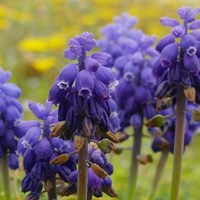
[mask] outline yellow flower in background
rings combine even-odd
[[[65,44],[66,37],[65,34],[60,33],[56,33],[50,36],[47,36],[35,38],[26,38],[23,40],[19,42],[18,46],[19,50],[23,51],[36,52],[42,52],[46,51],[55,50],[62,48]]]
[[[56,65],[57,60],[55,59],[57,58],[50,56],[52,57],[50,57],[35,59],[33,63],[33,67],[32,65],[33,69],[35,69],[37,72],[42,73],[43,73],[47,71]]]
[[[42,52],[47,50],[47,45],[45,40],[43,39],[45,38],[25,38],[25,39],[21,41],[18,45],[18,48],[22,51],[29,51],[38,52]]]

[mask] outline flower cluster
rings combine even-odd
[[[70,156],[65,163],[61,165],[57,165],[51,162],[53,160],[60,155],[67,155],[75,150],[71,141],[65,141],[57,137],[50,138],[51,127],[57,122],[57,109],[52,111],[51,110],[53,104],[47,100],[45,108],[41,103],[36,104],[33,102],[29,102],[29,108],[41,122],[36,120],[30,121],[23,121],[19,123],[18,128],[19,130],[23,130],[26,134],[18,141],[17,153],[23,155],[23,165],[26,175],[22,181],[22,192],[30,192],[27,198],[33,199],[37,199],[44,186],[47,191],[51,189],[51,180],[57,173],[64,181],[68,182],[68,178],[69,172],[76,169],[76,156],[74,155]]]
[[[117,195],[112,187],[112,181],[110,177],[109,177],[113,172],[113,166],[108,162],[106,157],[104,153],[98,148],[97,144],[90,142],[89,146],[88,147],[88,158],[87,163],[89,168],[88,171],[88,193],[93,195],[97,197],[101,197],[103,196],[103,192],[112,197],[117,197]],[[69,183],[70,183],[63,191],[62,195],[67,196],[68,196],[76,192],[77,188],[78,170],[76,170],[69,173]]]
[[[21,119],[23,110],[21,105],[17,99],[21,96],[21,91],[19,87],[12,83],[7,83],[11,76],[11,73],[0,68],[0,158],[7,156],[6,154],[8,154],[8,165],[11,169],[17,169],[19,166],[18,160],[17,156],[15,152],[17,147],[17,140],[23,136],[23,132],[19,131],[16,130],[16,126],[19,120],[20,121]]]
[[[153,129],[149,129],[152,134],[154,138],[152,144],[152,150],[155,152],[163,151],[167,150],[173,153],[174,148],[175,132],[175,123],[176,118],[172,116],[174,115],[175,117],[175,113],[172,107],[169,108],[161,111],[161,114],[166,117],[165,119],[165,123],[161,127]],[[185,136],[184,134],[184,148],[190,144],[190,142],[192,139],[199,126],[199,123],[195,122],[192,117],[192,110],[193,110],[197,107],[192,104],[188,104],[187,107],[190,111],[186,113]]]
[[[119,84],[116,89],[113,93],[113,96],[116,101],[119,108],[119,115],[122,129],[126,128],[127,126],[132,125],[137,128],[142,126],[143,116],[148,118],[152,117],[155,113],[154,104],[154,92],[156,84],[156,80],[152,74],[152,69],[153,65],[157,59],[159,54],[152,46],[155,40],[154,36],[150,37],[145,34],[141,31],[133,28],[136,22],[136,18],[130,16],[126,13],[123,13],[122,16],[114,18],[114,23],[108,25],[102,29],[102,32],[105,37],[99,41],[99,45],[102,50],[107,52],[111,54],[115,71],[117,75],[119,80]]]
[[[110,93],[112,89],[117,83],[114,72],[107,67],[111,62],[111,57],[106,53],[96,52],[87,57],[86,52],[90,51],[95,47],[96,43],[91,33],[86,32],[76,36],[69,41],[69,48],[65,50],[64,56],[71,60],[78,60],[78,63],[70,63],[63,68],[55,80],[49,92],[49,100],[55,104],[59,104],[58,113],[59,121],[66,121],[67,128],[66,137],[67,139],[71,138],[74,134],[78,134],[88,138],[89,139],[96,138],[100,138],[110,131],[114,131],[119,127],[117,115],[112,112],[111,109],[113,102],[110,96]]]
[[[174,19],[168,17],[164,17],[160,20],[163,25],[172,27],[171,33],[165,36],[160,40],[156,46],[156,50],[160,53],[160,57],[157,62],[153,70],[153,74],[159,79],[159,86],[156,93],[156,98],[161,99],[166,96],[173,96],[176,92],[175,85],[180,84],[184,89],[185,95],[188,100],[193,102],[200,103],[200,92],[199,88],[200,74],[200,65],[199,61],[200,55],[200,33],[198,29],[200,28],[200,24],[199,20],[195,20],[196,15],[200,13],[200,8],[181,7],[177,11],[178,14],[182,21],[182,23]]]

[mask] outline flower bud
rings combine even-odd
[[[152,118],[148,120],[147,121],[145,124],[146,126],[151,127],[159,127],[163,125],[164,125],[165,121],[165,117],[162,115],[159,114],[157,115]]]
[[[104,153],[110,153],[113,148],[114,150],[114,145],[113,144],[110,140],[106,139],[101,139],[103,140],[99,141],[98,146]]]
[[[77,135],[75,135],[74,138],[74,146],[77,151],[81,151],[79,150],[83,147],[85,139],[83,139],[85,138]]]
[[[52,160],[51,159],[50,164],[63,164],[68,161],[69,157],[69,155],[67,154],[62,154],[56,157]]]
[[[119,142],[122,142],[128,139],[129,137],[130,136],[126,133],[122,132],[117,132],[115,135],[115,136]]]
[[[113,150],[114,153],[118,155],[122,153],[124,149],[119,147],[115,147]]]
[[[137,155],[137,159],[140,163],[141,164],[145,165],[145,164],[153,162],[152,156],[150,155]]]
[[[193,109],[192,115],[192,119],[197,122],[200,122],[200,110],[195,109],[194,111]]]
[[[92,163],[91,168],[95,174],[99,177],[103,179],[107,177],[108,175],[106,171],[98,165],[97,164],[93,164]]]
[[[66,132],[67,130],[67,126],[66,121],[60,121],[62,122],[58,122],[54,127],[51,133],[50,132],[50,137],[56,137],[60,136]]]
[[[185,87],[184,90],[184,94],[187,100],[194,103],[195,101],[196,95],[196,91],[194,87]]]
[[[119,142],[117,138],[112,132],[108,131],[107,132],[103,131],[98,127],[97,126],[97,131],[103,136],[107,138],[112,141],[112,142],[117,143]]]
[[[109,196],[115,198],[119,197],[118,196],[117,194],[112,187],[102,187],[102,191]]]

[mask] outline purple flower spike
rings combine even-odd
[[[8,164],[10,168],[14,170],[18,168],[19,168],[19,162],[17,157],[15,153],[10,153],[8,157]]]
[[[76,79],[75,86],[75,87],[79,93],[79,95],[84,97],[88,97],[92,96],[92,92],[94,88],[94,78],[93,78],[91,73],[86,70],[83,70],[79,72]]]

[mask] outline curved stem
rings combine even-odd
[[[86,138],[85,139],[84,144],[82,148],[80,150],[78,154],[78,174],[77,195],[77,199],[80,200],[87,200],[87,196],[88,178],[88,168],[86,164],[87,157],[88,153],[88,142]]]
[[[6,200],[11,200],[10,184],[9,177],[9,171],[7,163],[7,155],[5,152],[4,155],[2,158],[1,166],[2,172],[2,180],[4,191],[4,196]]]
[[[48,192],[48,200],[57,200],[57,196],[56,185],[55,176],[54,175],[52,176],[47,180],[50,182],[51,186],[51,188]]]
[[[151,187],[149,195],[148,200],[153,200],[157,190],[160,180],[162,176],[162,174],[164,170],[165,165],[168,157],[169,152],[170,151],[166,150],[162,152],[157,166],[156,169],[153,181],[151,185]]]
[[[172,177],[171,192],[171,200],[176,200],[178,199],[180,180],[181,175],[182,159],[184,144],[185,124],[185,97],[183,92],[183,88],[179,85],[177,87],[177,99],[176,118],[176,126],[175,137],[174,152],[173,171]]]
[[[134,128],[134,132],[133,143],[131,159],[131,163],[129,175],[128,188],[127,199],[130,200],[134,199],[135,197],[136,184],[137,184],[138,171],[139,163],[137,159],[137,155],[139,155],[141,150],[141,146],[142,132],[142,127],[138,128]]]

